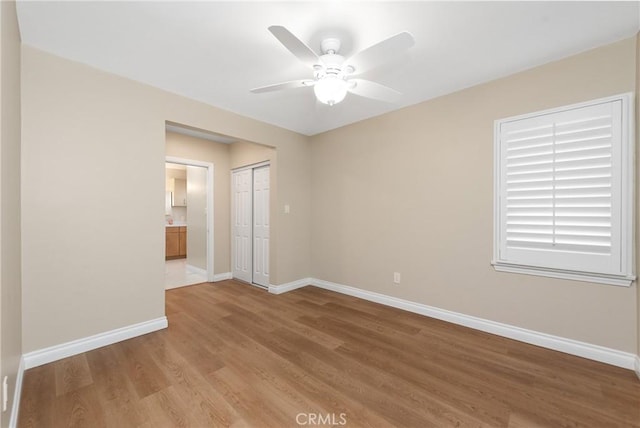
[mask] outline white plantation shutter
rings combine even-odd
[[[496,122],[496,244],[495,265],[510,265],[627,278],[631,276],[631,208],[632,150],[629,140],[629,126],[625,113],[629,108],[623,96],[577,106],[573,106]]]

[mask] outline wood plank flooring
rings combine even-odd
[[[640,382],[632,371],[621,369],[311,287],[276,296],[250,286],[231,281],[204,284],[167,291],[166,306],[169,325],[167,329],[28,370],[24,377],[18,427],[292,427],[298,426],[441,427],[640,427]]]

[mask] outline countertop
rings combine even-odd
[[[188,225],[185,223],[178,223],[174,222],[173,224],[165,224],[166,227],[185,227]]]

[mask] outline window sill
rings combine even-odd
[[[517,273],[570,280],[596,283],[612,285],[625,287],[629,287],[636,278],[635,275],[624,276],[610,275],[601,275],[590,273],[585,273],[541,268],[537,267],[518,265],[512,265],[493,261],[492,264],[495,270],[499,272]]]

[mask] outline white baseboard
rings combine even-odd
[[[214,282],[218,282],[220,281],[232,279],[232,273],[230,272],[224,272],[226,273],[214,274],[213,281]]]
[[[9,428],[16,428],[19,414],[20,401],[21,397],[21,393],[25,368],[25,360],[23,355],[20,359],[18,370],[16,377],[13,401],[11,411],[9,423]]]
[[[302,279],[283,284],[277,285],[269,285],[268,289],[269,293],[276,294],[280,294],[310,285],[312,284],[313,278],[304,278]]]
[[[635,358],[635,372],[639,380],[640,380],[640,355],[637,355]]]
[[[639,365],[637,355],[609,348],[526,329],[488,320],[446,310],[385,295],[323,280],[312,279],[311,284],[317,287],[356,297],[438,319],[505,337],[527,343],[628,369],[633,369]],[[636,374],[640,370],[636,368]]]
[[[95,349],[125,340],[163,329],[168,327],[168,321],[166,316],[135,324],[65,343],[23,354],[25,370]]]

